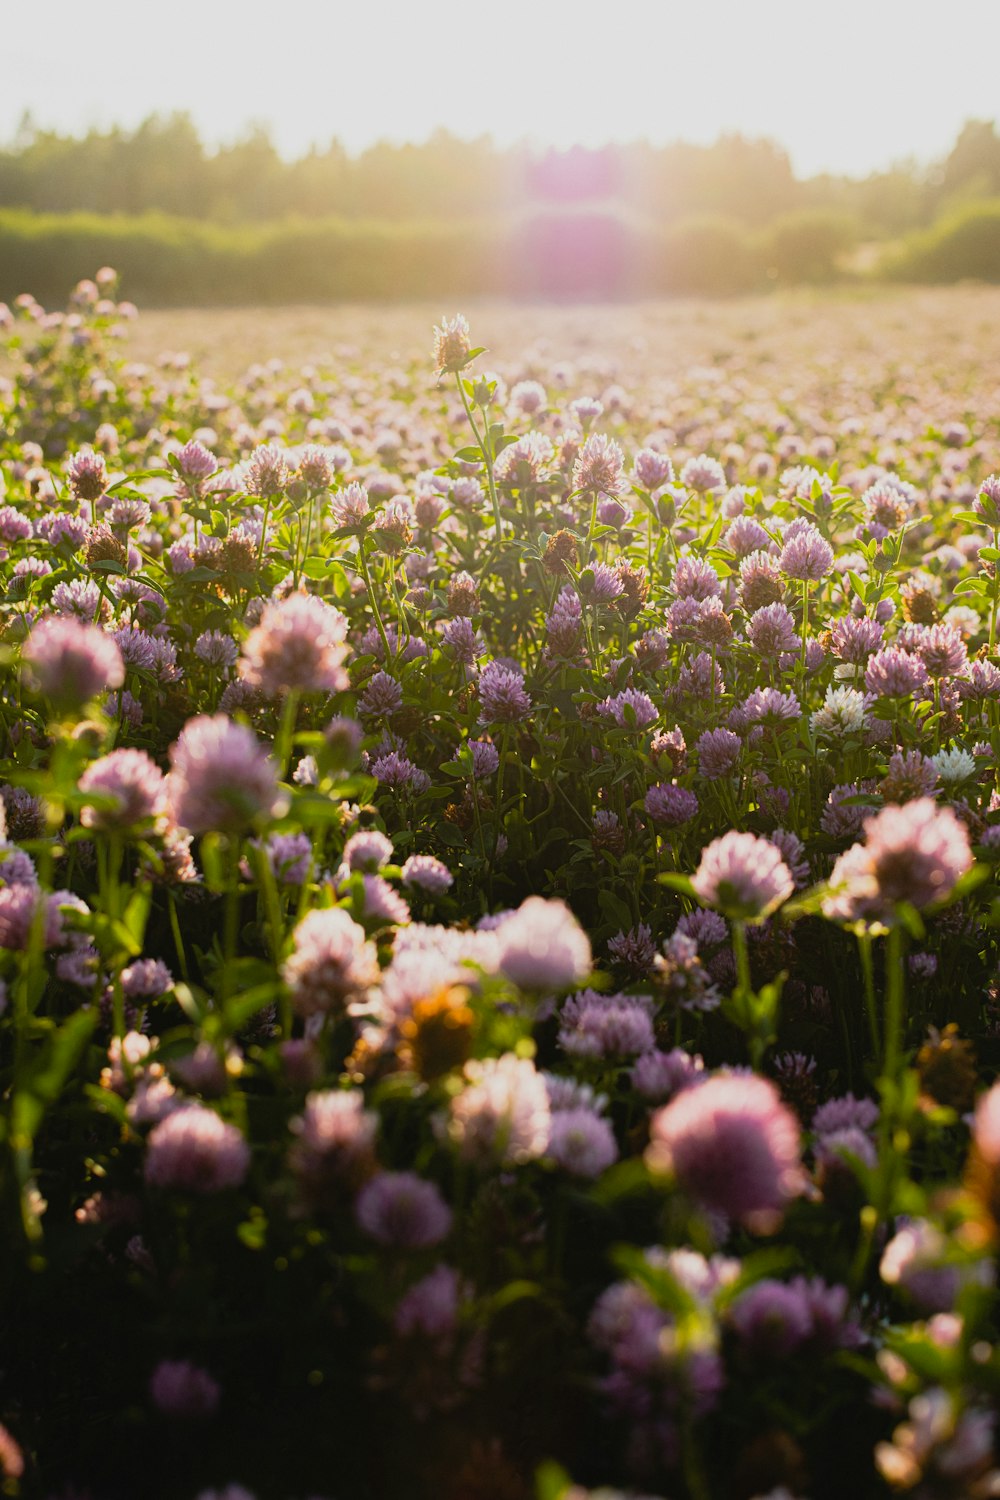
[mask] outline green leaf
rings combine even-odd
[[[599,888],[598,893],[598,901],[602,914],[609,923],[625,931],[633,926],[633,915],[629,905],[607,888]]]
[[[590,1192],[596,1202],[609,1205],[622,1198],[648,1190],[652,1184],[649,1172],[642,1157],[636,1156],[619,1162],[604,1173]]]
[[[247,991],[227,1004],[225,1014],[226,1028],[232,1032],[237,1031],[268,1005],[277,998],[281,991],[281,987],[275,980]]]
[[[148,883],[135,889],[127,904],[123,916],[123,925],[141,949],[152,902],[152,888]]]
[[[468,847],[465,836],[455,825],[442,821],[435,825],[434,832],[436,839],[447,848],[464,849]]]
[[[206,1013],[207,1005],[207,998],[201,990],[196,991],[185,983],[179,982],[174,985],[174,995],[182,1009],[193,1023],[200,1025]]]
[[[925,927],[919,912],[909,902],[898,902],[896,906],[896,912],[901,924],[909,935],[918,942],[923,940],[925,936]]]
[[[571,1488],[572,1484],[569,1474],[557,1462],[549,1460],[544,1462],[537,1470],[535,1479],[536,1489],[536,1500],[562,1500]]]
[[[44,1117],[46,1108],[55,1102],[65,1085],[97,1023],[99,1011],[95,1007],[78,1011],[47,1039],[40,1054],[15,1081],[11,1111],[11,1133],[16,1146],[20,1137],[24,1146],[30,1146]]]

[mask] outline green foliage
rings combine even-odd
[[[0,214],[0,296],[10,299],[30,285],[42,299],[57,297],[61,288],[91,272],[96,264],[114,264],[132,298],[156,305],[282,304],[298,300],[317,301],[371,297],[391,300],[481,289],[500,290],[489,284],[489,226],[419,224],[400,226],[331,220],[289,220],[241,231],[152,213],[136,218],[90,214],[40,215],[14,211]]]
[[[836,278],[839,258],[850,248],[857,238],[857,225],[846,215],[830,210],[818,208],[797,211],[774,220],[762,236],[762,250],[767,262],[769,276],[781,282],[807,282],[826,283]]]
[[[766,270],[777,254],[771,240],[750,235],[736,223],[719,219],[687,219],[661,231],[646,221],[622,221],[615,213],[547,212],[500,223],[495,220],[397,223],[336,219],[291,219],[238,229],[151,213],[134,218],[81,213],[38,215],[19,210],[0,212],[0,298],[11,300],[30,285],[41,301],[55,299],[66,284],[90,274],[97,263],[114,265],[129,296],[148,305],[274,305],[354,299],[387,301],[485,294],[577,300],[648,295],[732,295],[766,287]],[[785,229],[780,260],[782,279],[795,280],[795,243],[803,244],[809,279],[816,279],[841,239],[809,223],[795,241],[792,229]]]
[[[903,281],[997,280],[999,261],[996,196],[1000,190],[1000,140],[991,121],[967,121],[947,159],[929,168],[908,161],[860,180],[827,176],[796,180],[786,153],[773,143],[729,134],[709,146],[632,144],[540,151],[521,145],[502,149],[486,138],[465,142],[441,130],[421,145],[379,143],[352,158],[336,140],[292,162],[283,161],[263,126],[215,152],[208,151],[189,116],[152,116],[132,131],[117,126],[76,138],[36,129],[29,118],[0,156],[0,297],[9,298],[28,288],[45,301],[104,261],[121,270],[128,295],[151,305],[199,305],[500,295],[584,300],[658,295],[734,295],[781,284],[826,283],[843,275],[843,254],[859,241],[877,247],[888,235],[904,241],[877,271]]]
[[[967,206],[954,212],[927,231],[911,236],[885,264],[885,274],[899,281],[945,283],[963,279],[973,279],[993,283],[1000,282],[1000,199],[992,199]]]

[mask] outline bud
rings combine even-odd
[[[615,607],[625,620],[632,621],[641,611],[649,594],[649,583],[644,569],[632,567],[624,563],[619,565],[618,576],[623,586],[623,592],[615,602]]]
[[[400,1062],[426,1082],[430,1082],[463,1065],[470,1057],[474,1016],[468,1004],[469,991],[460,986],[442,987],[436,994],[416,1002],[409,1017],[400,1027],[403,1040],[399,1050]]]
[[[230,533],[223,543],[217,554],[217,560],[220,571],[228,575],[253,573],[256,567],[257,549],[251,537],[241,533]]]
[[[623,855],[627,841],[627,831],[617,819],[610,820],[613,815],[599,813],[595,819],[591,842],[593,848],[598,852],[604,850],[617,857]]]
[[[92,567],[97,563],[107,561],[115,562],[125,567],[128,561],[128,546],[114,535],[108,526],[100,524],[91,528],[88,534],[84,555],[87,565]]]
[[[939,618],[938,604],[934,593],[928,587],[922,587],[918,579],[912,579],[901,587],[900,594],[904,619],[911,623],[927,625],[934,624]]]
[[[480,603],[478,588],[474,579],[466,572],[462,571],[454,576],[449,585],[447,597],[447,605],[449,613],[452,617],[470,617],[479,611]]]
[[[546,572],[554,576],[564,576],[566,563],[575,568],[578,564],[579,556],[576,538],[568,530],[560,530],[549,539],[542,564]]]
[[[329,722],[323,731],[327,754],[336,769],[346,769],[354,765],[359,757],[363,735],[362,727],[356,720],[338,715]]]
[[[391,508],[380,513],[369,533],[379,550],[393,556],[399,555],[410,542],[412,533],[405,515],[400,509]]]
[[[984,521],[995,529],[1000,529],[1000,475],[994,474],[987,477],[982,484],[977,498],[973,503],[973,510],[982,517]]]
[[[950,1023],[940,1032],[932,1026],[928,1039],[918,1053],[917,1066],[922,1093],[938,1104],[963,1113],[971,1107],[974,1098],[977,1076],[975,1053],[970,1042],[960,1037],[956,1023]]]

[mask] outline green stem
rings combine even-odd
[[[481,435],[465,390],[461,374],[456,371],[456,382],[470,426],[483,458],[494,516],[497,543],[501,541],[502,533],[502,522],[498,497],[495,485],[492,456],[487,442]]]
[[[283,704],[278,736],[275,748],[280,779],[284,780],[288,770],[291,754],[297,710],[300,696],[299,689],[290,689],[287,693]]]
[[[745,926],[744,921],[733,919],[732,926],[733,950],[736,969],[738,990],[744,994],[751,992],[751,980]]]
[[[870,934],[866,932],[858,935],[858,945],[864,985],[865,1004],[873,1056],[877,1061],[881,1052],[874,980],[872,953],[872,940]]]
[[[490,869],[490,883],[491,895],[500,837],[504,782],[510,727],[505,724],[502,731],[497,776],[496,806],[494,818],[494,830]]]
[[[97,845],[98,875],[102,910],[113,923],[120,918],[120,890],[119,879],[122,856],[122,845],[118,834],[109,833],[106,838],[98,838]],[[111,975],[113,1026],[115,1036],[121,1038],[125,1033],[124,996],[120,976],[121,964],[116,961]]]
[[[308,502],[307,513],[307,519],[302,562],[303,568],[309,557],[313,527],[315,495],[310,491]]]
[[[473,814],[477,832],[478,841],[484,865],[486,865],[488,861],[485,839],[482,823],[479,796],[478,779],[473,775],[470,785],[470,789],[473,809]]]
[[[276,967],[280,964],[284,942],[284,928],[281,903],[275,878],[270,859],[265,850],[262,848],[257,851],[260,870],[259,878],[263,891],[267,916],[270,949],[273,961]],[[283,1024],[283,1032],[287,1037],[291,1028]]]
[[[884,1068],[885,1075],[895,1082],[898,1074],[905,1026],[905,993],[903,963],[904,938],[902,928],[895,923],[889,930],[886,942],[885,964],[886,968],[886,1002]]]
[[[263,843],[250,846],[251,861],[262,897],[266,916],[266,928],[272,961],[276,968],[280,965],[284,941],[284,925],[280,898],[268,851]],[[283,990],[279,1005],[280,1022],[282,1035],[285,1039],[291,1036],[292,1022],[290,996]]]
[[[267,527],[271,506],[271,496],[265,497],[261,534],[258,549],[256,563],[256,571],[259,573],[262,563],[267,531]]]
[[[239,839],[231,839],[227,841],[226,857],[227,867],[224,900],[223,959],[219,990],[221,1006],[224,1014],[233,991],[233,971],[237,954],[239,931]]]
[[[386,668],[388,668],[393,658],[383,621],[375,596],[367,561],[365,546],[366,536],[361,536],[358,541],[358,556],[363,578],[365,582],[369,600],[375,619],[378,631],[384,647]]]
[[[170,925],[179,967],[182,979],[186,982],[189,976],[185,947],[183,941],[176,905],[176,899],[172,890],[167,892],[167,905]]]
[[[395,560],[390,557],[386,561],[386,566],[389,576],[397,620],[397,636],[399,651],[402,652],[409,639],[409,632],[406,626],[401,596],[399,591]]]
[[[293,592],[298,590],[302,559],[300,555],[303,550],[303,524],[301,510],[296,514],[296,537],[293,554]]]
[[[589,561],[593,535],[596,528],[597,520],[598,493],[596,489],[593,495],[587,537],[587,560]]]

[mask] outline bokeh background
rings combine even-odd
[[[1000,141],[993,118],[1000,6],[969,0],[939,7],[846,1],[833,16],[783,0],[686,6],[625,0],[610,10],[589,0],[511,0],[499,14],[441,0],[426,4],[240,6],[182,1],[154,18],[119,0],[97,0],[84,14],[60,1],[6,19],[8,71],[0,111],[0,299],[29,290],[45,302],[104,262],[120,270],[127,294],[149,307],[488,296],[570,300],[744,293],[803,283],[1000,281]]]

